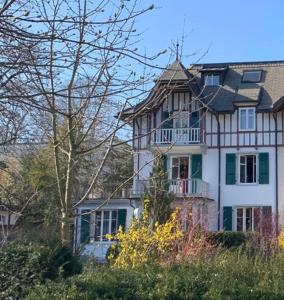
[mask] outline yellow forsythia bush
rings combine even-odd
[[[133,219],[130,227],[127,232],[123,232],[121,228],[119,230],[117,234],[113,237],[119,241],[119,253],[116,258],[111,252],[108,258],[113,267],[125,268],[129,267],[133,268],[157,258],[161,259],[167,255],[173,248],[176,240],[182,237],[182,231],[181,231],[177,216],[177,211],[174,211],[167,222],[163,224],[155,224],[154,229],[149,226],[149,216],[146,208],[144,210],[140,219],[141,220]]]
[[[280,247],[280,248],[284,249],[284,229],[283,226],[278,237],[278,243]]]

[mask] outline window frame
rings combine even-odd
[[[238,165],[237,168],[238,172],[237,177],[237,183],[240,185],[258,185],[259,183],[259,157],[258,153],[241,153],[239,154],[238,155],[237,161]],[[255,156],[255,182],[241,182],[241,157],[243,157],[244,156]]]
[[[174,155],[170,157],[170,167],[169,178],[171,180],[182,180],[179,177],[175,179],[173,179],[173,161],[174,159],[178,159],[178,175],[180,175],[180,159],[183,158],[187,158],[188,160],[188,178],[184,180],[189,180],[191,177],[190,171],[191,163],[191,157],[186,155]]]
[[[104,231],[104,222],[105,216],[104,218],[105,212],[108,212],[109,214],[108,225],[108,232],[105,234],[112,234],[111,230],[112,228],[112,219],[113,213],[115,210],[116,214],[116,225],[115,232],[117,232],[118,228],[118,209],[114,208],[115,209],[105,209],[96,211],[91,215],[92,219],[91,224],[92,224],[91,229],[91,234],[92,242],[97,243],[107,243],[112,241],[113,240],[104,238],[103,229]],[[97,239],[96,230],[96,213],[99,212],[101,213],[101,220],[100,229],[99,240]]]
[[[203,76],[204,87],[205,86],[220,86],[221,84],[221,74],[217,73],[205,73]],[[214,84],[214,76],[218,77],[219,79],[218,84]],[[210,84],[207,84],[207,80],[206,80],[210,75],[211,81],[210,79]]]
[[[239,122],[238,129],[240,132],[255,131],[256,129],[256,116],[255,107],[251,107],[252,106],[248,107],[240,107],[238,110],[239,117],[238,115]],[[241,113],[242,111],[246,111],[246,117],[245,115],[246,121],[246,128],[241,128],[241,123],[242,117]],[[249,110],[253,110],[253,128],[248,128],[249,122]]]
[[[244,83],[257,83],[262,82],[262,78],[263,70],[259,69],[255,70],[244,70],[242,75],[242,79],[241,82]],[[245,77],[245,73],[257,73],[260,72],[259,80],[255,81],[250,80],[246,80],[244,79]]]
[[[255,220],[255,210],[258,209],[259,209],[259,222],[258,227],[259,225],[259,231],[261,231],[262,212],[261,214],[261,212],[262,206],[237,206],[235,207],[234,208],[234,231],[239,232],[254,232],[258,231],[254,228],[256,227]],[[252,209],[252,214],[251,231],[246,229],[246,210],[248,209]],[[237,230],[238,213],[238,209],[242,209],[242,229],[241,231]]]

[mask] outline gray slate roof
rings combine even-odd
[[[191,74],[189,72],[183,65],[179,60],[175,60],[172,64],[169,65],[166,69],[161,75],[158,79],[158,81],[179,81],[179,80],[183,81],[188,80],[191,78]]]
[[[157,88],[159,84],[172,83],[183,83],[192,90],[194,96],[200,100],[208,107],[217,112],[224,113],[226,112],[231,113],[236,109],[237,105],[246,103],[251,104],[255,103],[257,111],[270,111],[284,108],[284,61],[239,62],[217,63],[195,64],[191,65],[187,70],[180,61],[177,60],[170,64],[158,79],[155,86],[147,99],[139,103],[135,106],[124,111],[123,114],[126,116],[134,113],[145,107],[149,102],[154,101],[157,94]],[[219,86],[203,86],[202,77],[202,73],[209,72],[223,72],[223,83]],[[262,70],[262,80],[258,83],[246,83],[242,82],[243,71]]]
[[[202,91],[202,100],[210,107],[216,111],[223,112],[227,112],[234,111],[236,102],[246,103],[257,102],[257,110],[260,111],[272,110],[278,100],[284,96],[284,61],[268,61],[266,62],[255,62],[233,63],[207,64],[200,64],[192,65],[189,70],[192,75],[194,75],[200,87],[202,87],[201,74],[204,69],[208,72],[212,67],[212,70],[219,68],[226,68],[223,84],[217,87],[205,87]],[[249,70],[263,70],[263,77],[261,82],[257,83],[246,83],[242,82],[242,78],[243,72]]]

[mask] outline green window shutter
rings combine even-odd
[[[165,111],[166,112],[162,112],[162,125],[161,127],[166,129],[169,128],[167,129],[173,128],[173,119],[171,117],[169,112]]]
[[[161,157],[163,164],[163,169],[164,173],[167,173],[167,155],[164,155],[164,153]]]
[[[269,184],[269,153],[260,153],[259,156],[259,184]]]
[[[233,210],[231,206],[226,206],[224,207],[223,208],[223,230],[226,231],[231,231],[232,229],[232,214]]]
[[[195,111],[191,113],[190,116],[190,128],[197,128],[201,127],[199,125],[199,112],[197,111]]]
[[[200,154],[193,154],[191,157],[191,178],[196,179],[202,179],[202,155]]]
[[[89,210],[82,210],[81,213],[82,213],[81,217],[81,221],[80,238],[80,243],[88,243],[90,239],[90,218],[91,214],[83,214],[90,211],[91,210]]]
[[[234,154],[226,154],[226,184],[229,185],[234,185],[236,182],[236,155]]]
[[[126,228],[126,222],[127,210],[125,209],[118,209],[118,229],[121,226],[124,231]]]

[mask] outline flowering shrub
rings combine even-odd
[[[281,249],[284,249],[284,228],[282,228],[278,237],[278,243]]]
[[[149,216],[147,210],[145,208],[139,221],[134,218],[127,232],[123,232],[120,227],[114,238],[119,240],[119,247],[120,251],[116,259],[111,250],[108,259],[114,267],[121,267],[119,268],[129,267],[133,268],[152,261],[156,258],[162,259],[170,253],[173,249],[177,240],[183,236],[178,218],[178,211],[177,210],[173,212],[168,220],[163,224],[154,224],[153,230],[149,225]],[[145,202],[145,206],[147,209],[147,199]]]

